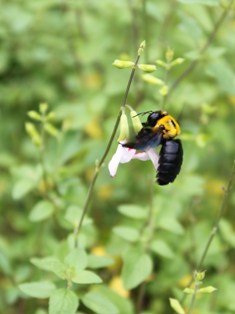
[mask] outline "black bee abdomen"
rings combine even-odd
[[[162,145],[162,147],[160,151],[159,163],[157,171],[157,183],[160,185],[166,185],[171,182],[173,182],[180,171],[183,159],[183,153],[182,144],[180,140],[166,140]]]

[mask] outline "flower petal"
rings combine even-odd
[[[145,152],[136,152],[133,157],[132,159],[136,159],[140,160],[145,161],[150,159],[148,154]]]
[[[122,143],[119,143],[116,151],[109,163],[108,165],[109,171],[111,176],[115,176],[119,165],[119,163],[126,163],[130,161],[133,157],[136,151],[137,150],[128,148],[122,146]]]
[[[146,153],[148,154],[149,158],[153,164],[156,170],[157,170],[158,166],[158,164],[159,156],[154,148],[151,148],[147,150]]]

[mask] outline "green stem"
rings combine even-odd
[[[203,46],[199,51],[199,55],[203,55],[210,45],[215,38],[216,35],[220,27],[224,21],[232,6],[234,2],[234,0],[231,0],[227,7],[224,10],[220,17],[216,23],[212,32],[208,38],[206,42]],[[198,59],[196,60],[191,62],[187,68],[182,72],[172,85],[169,90],[167,98],[169,98],[172,94],[173,92],[178,86],[182,81],[184,79],[194,70],[198,63],[199,63],[200,59]]]
[[[202,254],[200,259],[198,263],[197,262],[196,271],[197,271],[201,269],[208,252],[212,242],[219,229],[219,225],[220,221],[224,214],[229,196],[232,186],[235,176],[235,159],[234,162],[229,180],[227,186],[224,190],[224,194],[218,214],[217,218],[212,228],[212,230],[209,237]],[[193,277],[188,284],[187,287],[190,287],[193,282]],[[182,304],[185,300],[186,296],[185,294],[181,300]]]
[[[141,53],[141,48],[140,50],[139,48],[137,57],[134,65],[131,72],[126,89],[120,109],[119,113],[116,120],[113,130],[106,148],[99,162],[97,163],[93,177],[89,187],[86,199],[84,205],[83,209],[82,214],[78,223],[74,230],[74,235],[75,241],[73,246],[78,247],[78,238],[80,230],[81,229],[84,218],[88,210],[89,205],[91,200],[94,188],[98,175],[103,164],[108,154],[111,147],[117,131],[119,124],[123,107],[125,107],[130,88],[132,83],[133,79]]]
[[[191,300],[188,311],[187,310],[187,314],[190,314],[191,313],[195,303],[196,299],[197,292],[199,287],[199,283],[195,281],[194,289]]]

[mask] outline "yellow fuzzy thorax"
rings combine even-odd
[[[158,131],[160,127],[163,127],[163,131],[162,131],[164,140],[165,139],[171,139],[180,134],[180,127],[176,120],[170,115],[166,115],[158,120],[156,124],[153,128],[153,131],[156,132]]]

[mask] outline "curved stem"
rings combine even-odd
[[[224,21],[232,6],[234,2],[234,0],[231,0],[227,7],[224,10],[220,17],[216,23],[212,32],[208,38],[206,42],[200,50],[199,53],[201,55],[206,51],[214,39],[220,27]],[[173,92],[178,86],[182,81],[184,79],[192,72],[199,62],[201,60],[199,59],[192,61],[189,65],[179,76],[173,83],[169,90],[167,97],[168,99],[172,94]]]
[[[126,89],[121,106],[120,105],[120,110],[118,115],[111,135],[106,148],[99,162],[97,163],[93,177],[89,187],[86,199],[84,205],[83,209],[82,214],[78,223],[74,230],[74,246],[77,247],[78,245],[78,238],[80,230],[81,229],[84,218],[88,210],[89,205],[92,197],[92,195],[97,178],[101,168],[108,154],[111,147],[118,128],[122,111],[121,112],[121,108],[125,106],[129,92],[133,79],[141,53],[143,48],[143,43],[140,47],[136,60],[131,72],[127,85]]]
[[[187,314],[190,314],[191,313],[195,303],[196,299],[197,292],[199,285],[196,281],[195,283],[194,290],[192,296],[188,311],[187,310]]]
[[[219,225],[220,221],[224,214],[226,207],[228,199],[232,186],[235,176],[235,159],[234,162],[229,180],[226,188],[224,188],[224,194],[218,214],[217,218],[212,228],[212,230],[209,237],[202,254],[200,259],[198,263],[197,262],[196,270],[200,270],[201,269],[208,252],[212,242],[219,229]],[[191,286],[193,282],[193,277],[188,284],[187,287]],[[185,300],[186,296],[185,294],[181,300],[182,304]]]

